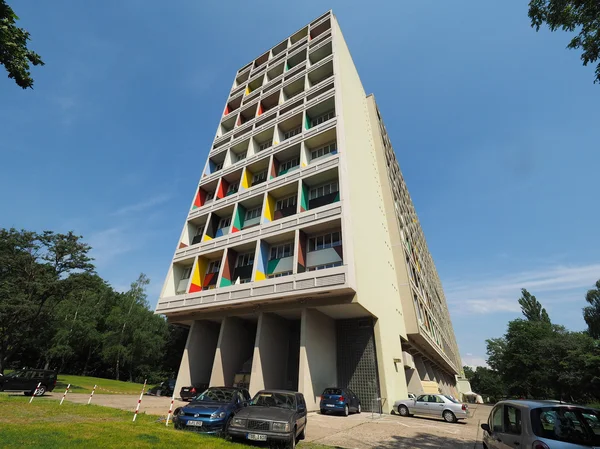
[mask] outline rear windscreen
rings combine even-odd
[[[532,429],[535,435],[543,438],[575,444],[594,446],[600,445],[600,412],[596,410],[588,409],[577,407],[544,407],[531,410],[531,417]]]
[[[343,394],[341,389],[335,389],[331,388],[329,389],[325,389],[323,395],[341,395]]]

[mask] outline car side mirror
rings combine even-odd
[[[482,423],[481,425],[481,429],[489,433],[490,434],[491,434],[491,430],[488,424],[486,423]]]
[[[298,411],[303,413],[304,412],[306,411],[306,407],[302,405],[300,406],[298,406]]]

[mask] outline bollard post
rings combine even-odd
[[[174,401],[174,392],[171,401],[169,410],[166,421],[166,425],[168,428],[168,422],[169,424],[170,417],[172,413]]]
[[[29,402],[30,404],[37,393],[40,386],[41,386],[41,382],[39,382],[34,391],[32,394],[31,398]]]
[[[140,397],[138,401],[137,406],[134,413],[133,422],[137,421],[136,420],[139,409],[146,385],[147,379],[145,379]]]
[[[87,405],[90,405],[92,398],[97,387],[97,385],[94,385],[93,389],[90,395]]]
[[[65,393],[64,393],[59,405],[63,405],[62,404],[69,390],[70,386],[70,384],[68,384],[67,389],[66,387]]]

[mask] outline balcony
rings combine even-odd
[[[267,71],[267,82],[269,82],[276,78],[280,76],[284,73],[284,64],[282,61],[282,63],[275,66]]]
[[[228,234],[231,229],[233,206],[228,206],[211,213],[204,234],[203,241],[206,241],[221,237]]]
[[[289,118],[279,123],[277,127],[276,134],[276,141],[283,142],[288,140],[302,133],[302,113],[300,112]]]
[[[283,88],[283,101],[285,102],[295,97],[304,92],[305,86],[305,81],[304,77],[294,81]]]
[[[263,195],[260,194],[238,203],[233,220],[232,232],[237,232],[260,224],[263,204]]]
[[[224,166],[225,162],[225,158],[226,156],[225,152],[223,152],[209,158],[205,171],[204,176],[209,176],[222,170]]]
[[[328,41],[328,43],[309,53],[309,61],[311,65],[314,65],[331,55],[332,55],[332,43]]]
[[[275,57],[280,54],[286,50],[287,50],[288,44],[288,39],[286,39],[272,49],[272,56]]]
[[[248,139],[235,145],[231,147],[230,151],[230,155],[232,164],[236,164],[248,158],[252,154],[249,154],[249,149],[250,139]]]
[[[178,248],[180,249],[191,245],[195,245],[201,242],[203,236],[207,221],[207,215],[201,217],[195,218],[187,222],[182,237],[181,241]]]
[[[241,105],[242,99],[242,97],[237,97],[226,104],[226,106],[223,115],[226,116],[237,110],[238,110]]]
[[[311,26],[310,33],[310,40],[314,39],[323,33],[331,29],[331,21],[332,20],[328,19],[327,20],[315,26]]]
[[[318,126],[336,117],[335,106],[335,102],[334,98],[330,98],[308,109],[306,112],[305,128],[308,130]]]
[[[213,202],[217,188],[218,180],[214,180],[199,187],[194,199],[192,206],[192,210],[194,210],[202,207]]]
[[[260,241],[260,250],[257,258],[256,281],[261,281],[269,278],[273,278],[291,275],[294,271],[294,250],[295,232],[288,232]]]
[[[270,55],[270,51],[267,52],[258,58],[254,61],[254,69],[258,68],[268,61]]]
[[[263,85],[264,81],[264,75],[262,75],[255,79],[250,82],[247,87],[245,94],[247,96],[258,89]]]
[[[236,125],[237,114],[231,114],[227,116],[228,118],[223,121],[220,125],[217,134],[217,138],[219,138],[223,136],[229,132],[233,130]]]
[[[267,173],[269,162],[268,158],[263,158],[263,159],[249,165],[245,167],[244,173],[242,177],[241,186],[242,190],[249,189],[263,183],[267,180]]]
[[[337,168],[334,168],[311,177],[303,179],[302,183],[301,202],[301,211],[305,211],[310,210],[340,201],[338,174]]]
[[[280,92],[279,90],[265,97],[259,103],[257,116],[259,116],[270,110],[276,108],[279,103]]]
[[[337,229],[314,235],[307,236],[307,242],[306,267],[307,271],[312,271],[337,267],[343,265],[343,249],[341,235],[341,230]]]
[[[272,127],[265,130],[255,135],[252,140],[253,140],[254,155],[269,148],[273,145],[274,133],[275,129],[276,128]]]
[[[301,144],[298,143],[275,154],[273,158],[273,163],[271,167],[270,180],[280,176],[285,175],[295,170],[298,170],[300,166],[301,148]],[[301,123],[301,114],[298,117]]]
[[[307,50],[305,47],[305,49],[298,52],[293,55],[288,57],[286,61],[286,71],[292,70],[294,67],[298,66],[307,60]]]
[[[324,81],[332,78],[334,73],[333,70],[333,62],[331,61],[317,68],[316,68],[308,73],[308,80],[309,88],[316,86]],[[316,53],[322,49],[318,49]]]
[[[228,248],[226,254],[219,287],[226,287],[237,284],[250,282],[252,278],[256,244],[254,241],[249,243]]]
[[[306,139],[304,143],[306,154],[306,158],[309,164],[329,157],[338,153],[337,144],[336,128],[332,128]]]
[[[256,117],[257,109],[257,103],[255,103],[250,106],[246,107],[240,112],[238,120],[236,124],[236,126],[240,126],[253,119]]]
[[[298,192],[296,183],[292,183],[268,192],[265,207],[263,223],[271,222],[293,215],[297,213],[297,202]]]
[[[242,169],[226,175],[221,178],[218,189],[217,188],[216,200],[222,199],[226,197],[234,194],[238,192],[242,174]]]

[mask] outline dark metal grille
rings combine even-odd
[[[248,429],[253,430],[269,431],[269,423],[265,421],[249,420],[247,425]]]
[[[340,320],[336,321],[337,343],[337,359],[338,387],[343,388],[350,388],[359,397],[363,411],[370,411],[374,405],[374,400],[379,397],[379,381],[372,319],[362,319]]]

